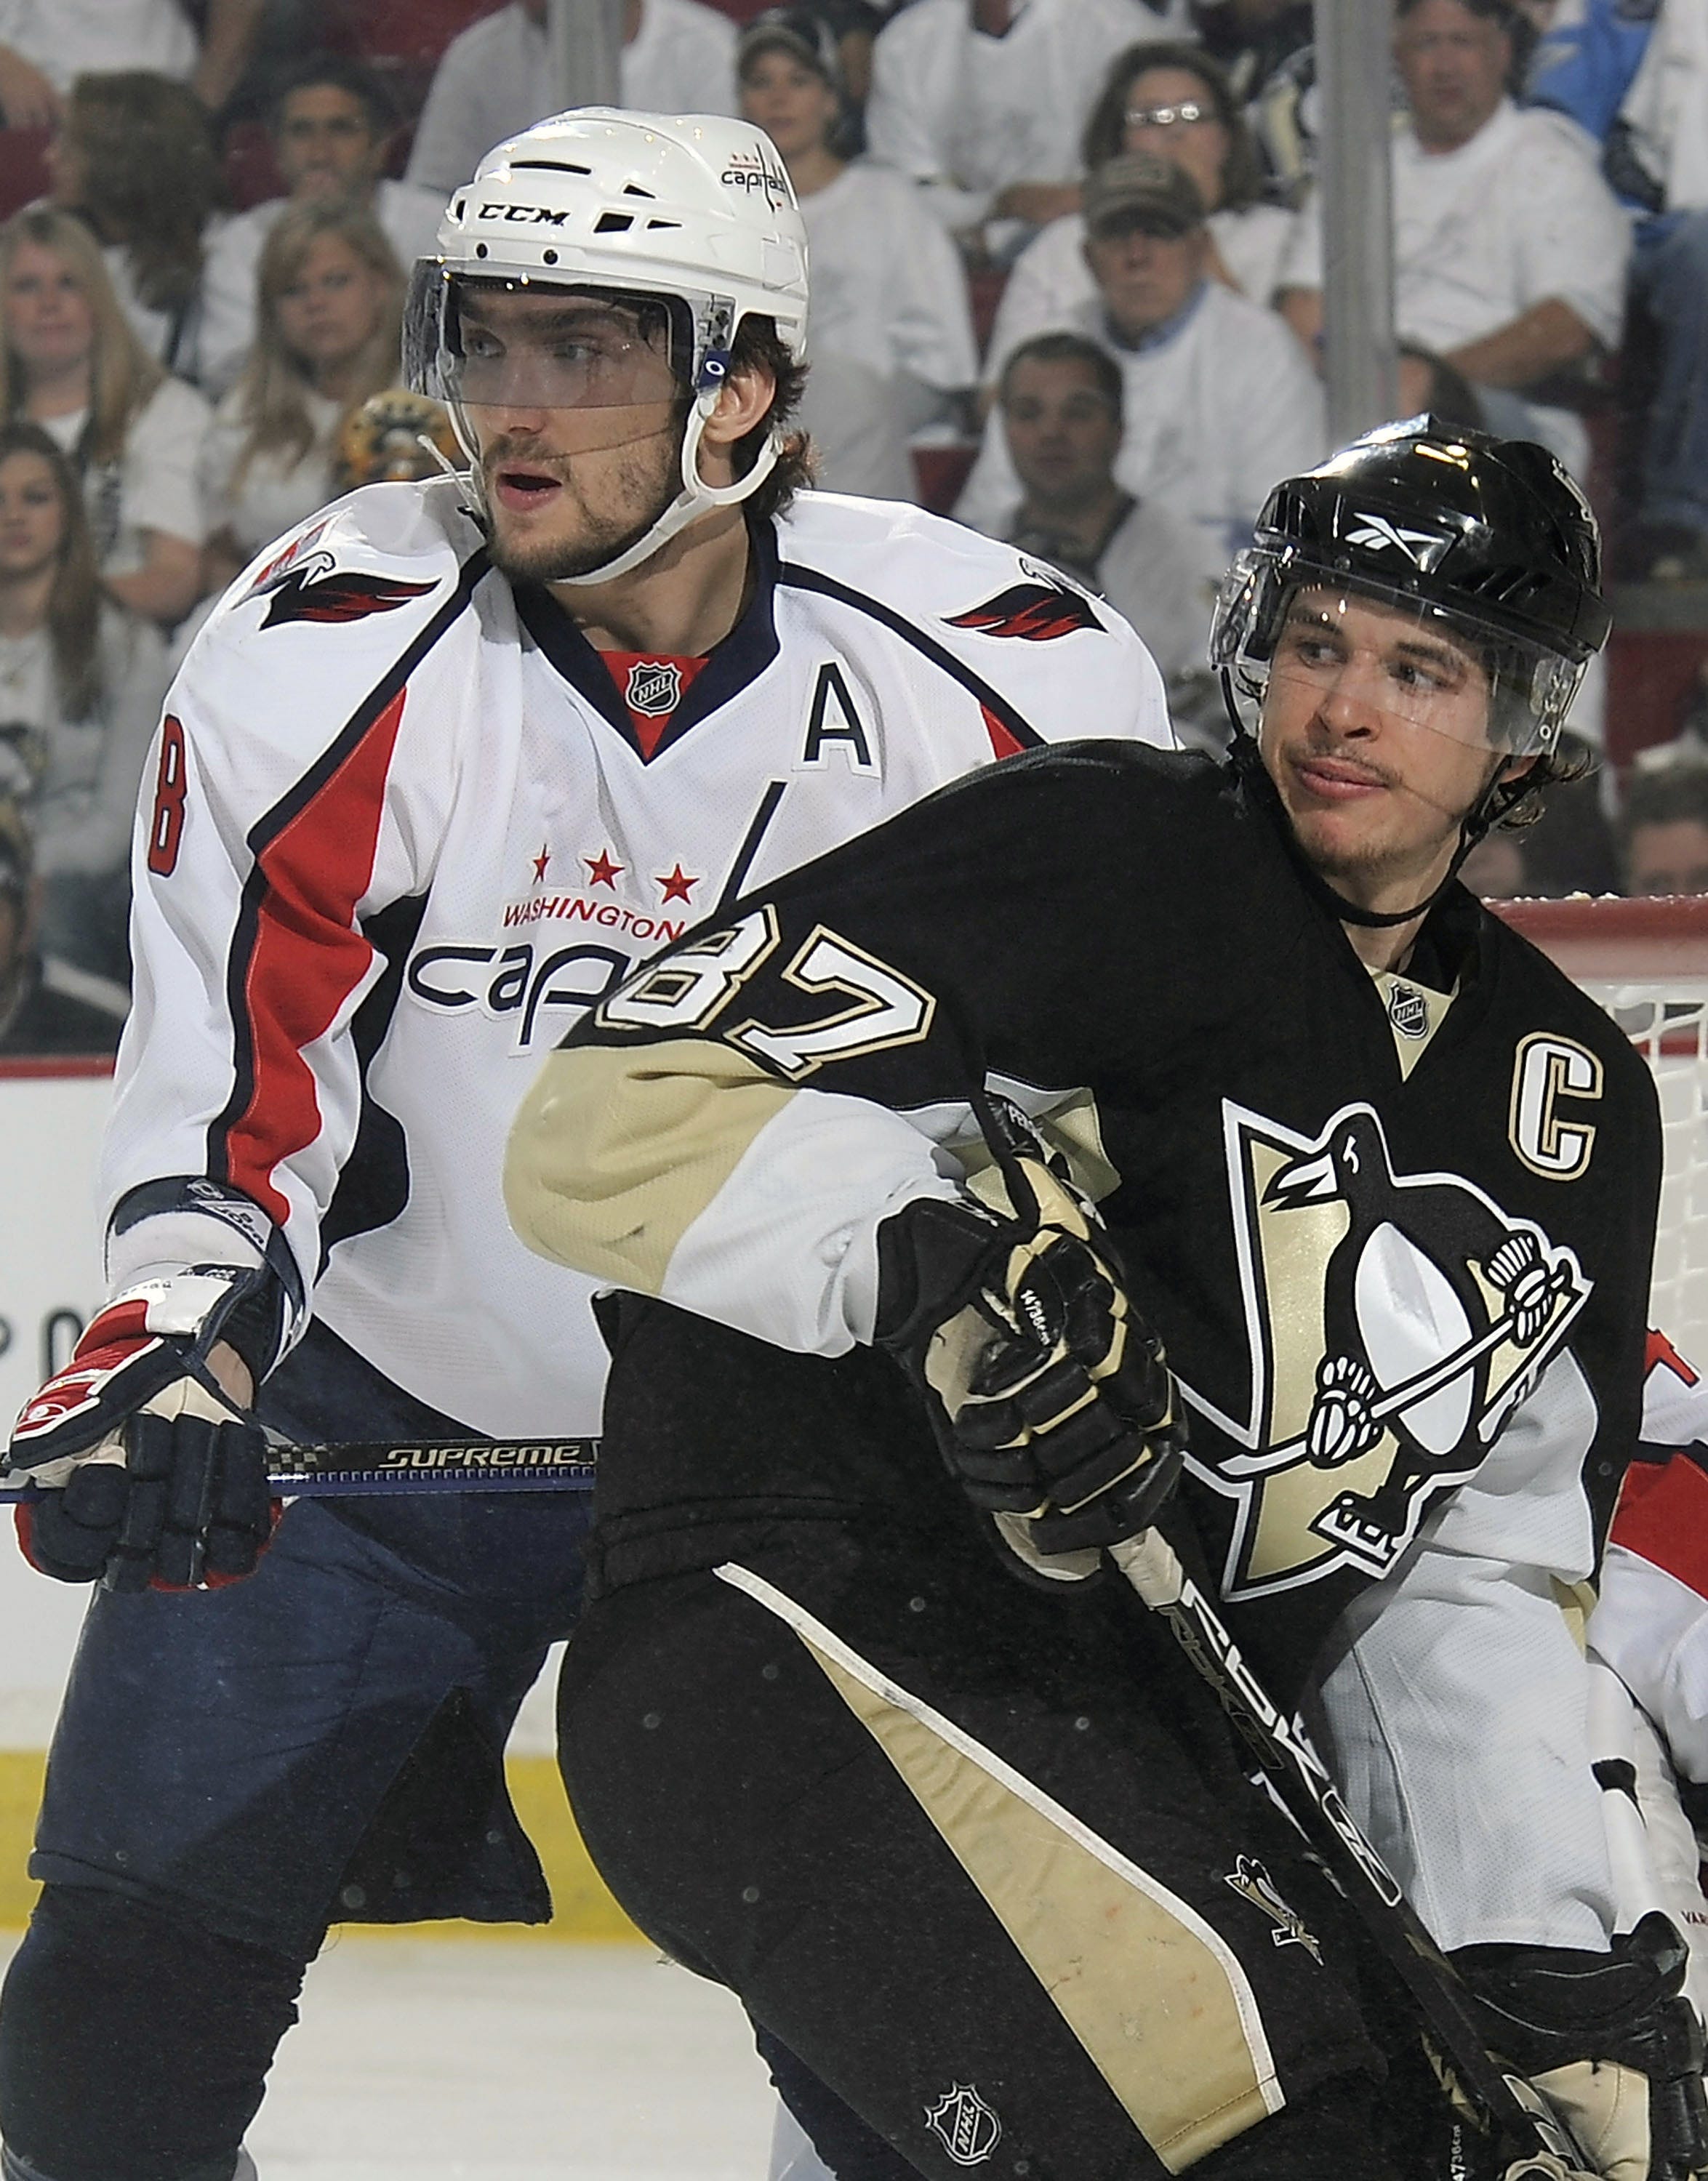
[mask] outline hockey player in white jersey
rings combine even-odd
[[[229,2181],[307,1961],[334,1919],[543,1918],[544,1880],[505,1794],[500,1753],[517,1703],[578,1607],[583,1503],[571,1494],[268,1503],[257,1419],[302,1437],[597,1434],[603,1365],[585,1278],[533,1259],[508,1233],[499,1189],[506,1129],[539,1057],[642,957],[716,908],[974,767],[1041,741],[1094,734],[1168,739],[1160,678],[1130,629],[1046,568],[912,509],[795,494],[807,467],[788,417],[800,388],[806,305],[804,240],[787,178],[766,139],[740,122],[586,110],[548,120],[488,155],[415,274],[406,339],[413,383],[448,403],[473,467],[467,477],[364,489],[302,527],[246,571],[208,621],[169,698],[138,827],[135,994],[103,1165],[111,1294],[76,1353],[19,1419],[11,1461],[43,1488],[21,1524],[35,1563],[69,1581],[101,1578],[56,1739],[32,1869],[45,1888],[0,2006],[0,2119],[10,2181]]]

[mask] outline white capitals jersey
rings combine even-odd
[[[1092,736],[1170,740],[1160,676],[1138,638],[1111,610],[1009,548],[909,508],[813,494],[755,533],[756,583],[739,623],[686,686],[681,662],[627,661],[624,689],[549,594],[493,572],[453,479],[364,489],[304,528],[235,584],[200,634],[173,689],[143,798],[135,863],[135,1005],[123,1044],[102,1172],[113,1285],[192,1262],[253,1261],[226,1223],[196,1207],[210,1180],[258,1206],[315,1316],[395,1383],[454,1419],[492,1435],[592,1434],[598,1427],[605,1356],[588,1309],[594,1283],[530,1254],[509,1230],[500,1189],[506,1136],[542,1057],[643,958],[748,886],[766,884],[974,767],[1041,742]]]

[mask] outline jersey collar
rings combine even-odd
[[[766,521],[748,525],[754,577],[750,596],[733,629],[712,650],[649,755],[643,750],[622,698],[602,659],[550,591],[542,585],[522,583],[513,586],[518,617],[549,665],[605,721],[643,765],[654,763],[702,721],[738,696],[768,667],[778,652],[774,606],[778,549],[774,525]]]

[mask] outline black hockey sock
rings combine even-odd
[[[267,2072],[282,2034],[293,2024],[305,1963],[230,1939],[103,1889],[46,1886],[0,1995],[0,2132],[14,2160],[47,2181],[232,2181],[244,2132],[261,2101]]]

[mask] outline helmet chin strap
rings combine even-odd
[[[1523,781],[1502,782],[1499,776],[1505,760],[1498,760],[1491,776],[1461,822],[1459,841],[1447,870],[1434,889],[1419,903],[1397,913],[1379,913],[1354,903],[1333,887],[1306,856],[1255,739],[1239,712],[1234,696],[1232,668],[1224,667],[1219,675],[1224,702],[1235,731],[1230,756],[1246,787],[1265,800],[1279,820],[1283,840],[1310,895],[1340,921],[1374,930],[1395,928],[1426,915],[1456,875],[1470,853],[1523,792]]]
[[[575,587],[601,584],[627,574],[655,555],[669,540],[705,513],[738,504],[749,496],[770,473],[780,456],[781,443],[773,431],[750,470],[727,487],[707,485],[699,472],[699,455],[705,427],[716,404],[721,384],[704,389],[696,398],[684,428],[679,465],[683,490],[638,540],[611,559],[590,570],[556,580]]]

